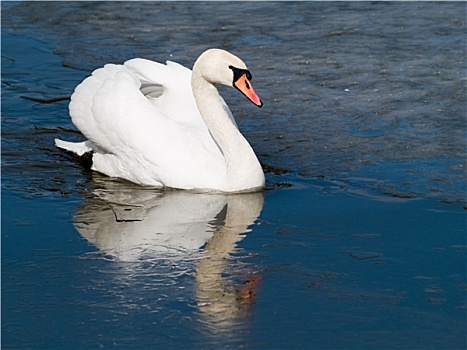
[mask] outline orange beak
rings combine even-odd
[[[250,82],[247,77],[246,73],[242,75],[234,82],[234,86],[252,102],[257,106],[261,108],[263,104],[259,97],[255,92]]]

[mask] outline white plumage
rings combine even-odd
[[[235,79],[234,70],[247,72],[246,67],[240,59],[223,50],[211,49],[202,54],[195,64],[193,71],[169,60],[166,65],[143,59],[133,59],[121,65],[108,64],[95,71],[78,86],[72,96],[69,108],[72,121],[88,140],[80,143],[72,143],[56,139],[56,146],[81,155],[92,150],[92,169],[113,177],[119,177],[141,185],[160,186],[175,188],[234,192],[256,190],[264,185],[264,175],[255,154],[246,140],[241,134],[229,109],[214,87],[215,83],[235,86],[259,106],[263,105],[247,81],[245,91],[238,87]]]

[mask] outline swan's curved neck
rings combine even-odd
[[[261,188],[264,184],[264,174],[257,158],[254,152],[249,144],[229,117],[225,109],[220,96],[215,86],[209,82],[202,76],[193,69],[192,80],[192,89],[198,109],[208,128],[211,134],[221,151],[224,157],[226,166],[226,175],[225,190],[234,191],[249,188]]]

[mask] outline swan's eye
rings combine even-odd
[[[248,69],[242,69],[229,65],[228,68],[232,70],[234,75],[234,77],[233,81],[236,82],[239,78],[245,74],[247,79],[250,80],[252,80],[252,76]]]

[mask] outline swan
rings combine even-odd
[[[88,161],[91,169],[111,177],[121,178],[140,185],[190,190],[229,192],[254,192],[264,187],[265,180],[262,168],[251,146],[239,130],[231,112],[214,85],[221,84],[236,88],[258,107],[262,107],[263,103],[255,92],[251,84],[252,75],[241,59],[223,49],[209,49],[201,54],[191,70],[170,60],[164,64],[140,58],[132,59],[121,65],[109,64],[96,70],[77,87],[71,97],[69,112],[73,123],[88,140],[76,143],[55,139],[55,143],[58,148],[71,152]]]

